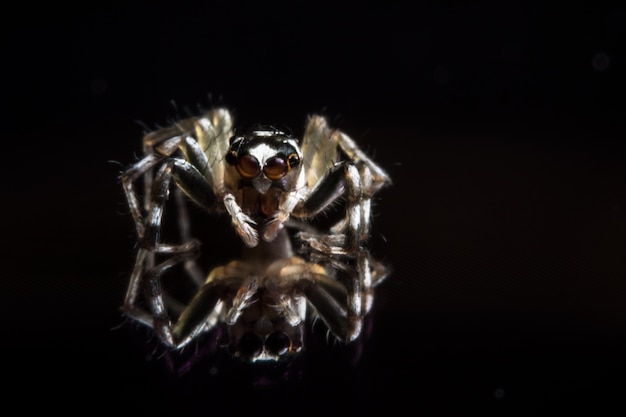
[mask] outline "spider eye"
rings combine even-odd
[[[231,151],[227,153],[225,159],[228,164],[233,165],[237,164],[237,152],[235,151]]]
[[[260,355],[263,349],[263,341],[260,336],[253,333],[245,333],[241,338],[239,342],[239,351],[244,357],[251,358],[258,357],[256,356]]]
[[[239,173],[243,178],[247,179],[251,179],[259,175],[260,171],[260,166],[258,160],[252,155],[247,154],[242,156],[238,159],[236,167]]]
[[[290,154],[288,158],[288,163],[290,168],[294,168],[298,166],[299,166],[300,162],[299,156],[298,155],[294,153],[295,154]]]
[[[275,156],[267,160],[263,169],[264,174],[271,180],[278,180],[282,178],[288,171],[289,167],[287,163],[283,158],[279,156]]]
[[[289,337],[286,333],[282,332],[274,332],[268,336],[265,343],[266,346],[271,353],[276,355],[281,356],[287,353],[290,349],[291,345],[291,341]]]

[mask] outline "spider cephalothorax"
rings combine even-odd
[[[228,325],[230,338],[229,349],[234,355],[251,360],[278,360],[300,351],[304,343],[302,326],[311,317],[319,317],[339,340],[350,342],[360,335],[363,318],[371,308],[374,289],[388,274],[387,268],[370,256],[368,249],[371,197],[390,181],[388,175],[364,154],[347,135],[329,128],[322,116],[310,116],[301,142],[289,134],[270,126],[257,126],[241,134],[235,133],[230,113],[225,109],[218,108],[147,134],[144,138],[144,157],[121,174],[121,179],[136,227],[139,246],[123,309],[129,317],[152,328],[168,348],[180,349],[221,323]],[[224,265],[213,268],[206,279],[195,259],[200,247],[187,213],[187,204],[193,204],[217,215],[227,214],[243,244],[243,252]],[[178,300],[163,287],[163,277],[179,266],[179,278],[194,282],[195,290],[185,301]],[[323,228],[313,227],[311,220],[339,200],[343,201],[338,221]],[[163,228],[174,217],[178,231],[178,239],[164,239]],[[178,202],[176,216],[165,216],[171,195]],[[137,182],[143,182],[143,203],[139,198]],[[204,250],[210,251],[213,243],[202,241]]]
[[[236,190],[235,198],[245,215],[249,216],[258,226],[257,231],[272,227],[271,223],[265,223],[272,220],[276,221],[272,216],[279,212],[281,197],[289,191],[303,189],[305,180],[300,163],[302,156],[296,139],[279,130],[269,127],[257,127],[242,135],[236,135],[231,138],[228,151],[225,157],[226,166],[225,186],[232,190]],[[282,226],[282,221],[261,237],[267,241],[272,241]],[[255,245],[254,233],[246,237],[246,231],[241,229],[240,233],[244,238],[244,242],[251,246]]]
[[[226,156],[226,162],[230,165],[235,166],[242,182],[250,181],[259,192],[264,193],[272,184],[284,191],[296,187],[296,182],[299,178],[301,154],[296,139],[281,131],[271,128],[256,128],[241,136],[233,136],[230,140],[229,150]]]

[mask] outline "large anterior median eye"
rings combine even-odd
[[[260,171],[260,165],[258,161],[254,156],[248,154],[240,157],[238,160],[236,167],[239,173],[243,178],[247,179],[251,179],[259,175]]]
[[[277,180],[282,178],[288,171],[289,167],[285,159],[280,156],[276,156],[267,160],[263,169],[264,174],[271,180]]]
[[[298,166],[300,161],[297,154],[290,154],[287,159],[280,155],[275,156],[267,160],[263,169],[264,174],[271,180],[278,180],[285,176],[289,171],[289,170]]]

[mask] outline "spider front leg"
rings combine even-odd
[[[167,270],[181,262],[188,260],[195,255],[193,250],[197,248],[197,242],[189,242],[186,248],[181,245],[180,251],[154,266],[154,253],[144,248],[138,250],[134,267],[126,294],[122,310],[125,314],[148,327],[156,329],[161,328],[161,324],[168,321],[166,294],[162,291],[161,277]],[[146,298],[149,307],[148,311],[139,305],[142,297]]]
[[[360,162],[355,164],[346,162],[341,168],[336,167],[306,203],[305,208],[315,212],[328,205],[339,195],[346,195],[346,216],[329,229],[329,234],[301,232],[297,235],[304,244],[304,250],[313,259],[317,258],[332,264],[341,270],[343,262],[354,265],[354,272],[349,274],[345,284],[347,292],[346,311],[348,327],[345,334],[348,340],[355,340],[360,333],[363,319],[371,308],[373,301],[374,286],[387,275],[382,265],[378,263],[372,266],[369,252],[366,247],[366,243],[370,236],[371,197],[380,187],[381,176],[372,174],[371,163]]]
[[[373,183],[369,168],[364,165],[358,167],[349,163],[343,163],[335,166],[305,202],[294,214],[301,219],[315,216],[341,197],[345,195],[346,203],[346,216],[330,227],[328,234],[308,233],[304,232],[300,233],[301,239],[313,249],[327,253],[346,255],[354,254],[361,245],[369,239],[370,214],[372,187]]]
[[[174,190],[175,196],[179,198],[179,209],[185,209],[180,190],[197,203],[207,208],[212,208],[216,201],[213,191],[206,179],[195,167],[185,160],[176,158],[166,158],[158,170],[149,195],[149,210],[146,219],[139,215],[136,221],[141,221],[142,225],[139,240],[140,244],[123,308],[128,315],[151,327],[158,327],[168,320],[160,282],[163,272],[181,261],[185,261],[188,272],[198,281],[194,258],[198,248],[198,242],[189,236],[186,212],[179,213],[181,236],[181,243],[171,244],[161,242],[161,227],[166,203],[169,197],[171,181],[174,180],[178,188]],[[143,310],[138,304],[144,288],[147,290],[151,312]],[[155,266],[155,255],[170,257]],[[154,164],[141,163],[137,166],[153,168]],[[131,192],[130,204],[137,200]],[[123,177],[126,181],[135,175],[128,175]],[[143,161],[151,161],[155,159],[150,156]],[[131,169],[131,174],[137,172]]]
[[[355,271],[348,272],[345,264],[339,269],[335,269],[328,264],[323,264],[311,262],[294,256],[283,263],[276,263],[281,271],[277,274],[270,274],[270,277],[275,276],[279,277],[280,285],[284,289],[280,291],[287,294],[292,287],[303,294],[314,309],[315,314],[322,319],[334,336],[338,339],[348,343],[358,338],[362,328],[363,316],[352,313],[355,308],[354,304],[360,302],[352,294],[361,292],[352,288],[348,288],[337,279],[336,273],[355,273]]]
[[[120,177],[132,217],[134,221],[137,233],[139,239],[142,239],[144,235],[144,218],[143,211],[149,209],[147,200],[142,206],[136,193],[134,183],[141,178],[143,178],[145,187],[149,193],[152,182],[152,171],[156,165],[160,163],[167,156],[154,153],[148,155],[125,171]]]
[[[203,286],[199,290],[188,305],[183,310],[177,320],[173,321],[166,317],[160,320],[160,327],[156,330],[169,347],[176,349],[180,349],[196,338],[202,333],[210,330],[223,318],[228,325],[234,323],[245,309],[250,305],[252,297],[258,289],[256,278],[245,264],[235,261],[226,265],[217,267],[212,270]],[[228,306],[222,303],[229,299]]]

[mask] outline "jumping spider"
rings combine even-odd
[[[336,338],[347,343],[358,338],[365,316],[371,308],[375,288],[388,274],[387,267],[371,257],[366,244],[370,236],[371,197],[391,180],[386,172],[378,166],[344,133],[329,128],[323,116],[309,116],[301,143],[290,134],[270,126],[256,126],[244,132],[235,132],[230,111],[215,107],[199,117],[191,117],[144,135],[143,141],[145,156],[120,175],[138,236],[136,259],[122,309],[127,316],[153,329],[163,343],[171,349],[180,349],[221,323],[227,325],[229,336],[229,349],[234,355],[250,361],[282,359],[296,353],[303,348],[303,324],[310,318],[320,318]],[[185,205],[191,203],[211,213],[228,215],[243,245],[242,255],[223,265],[213,268],[206,278],[196,262],[200,242],[191,235],[189,216]],[[186,302],[180,302],[163,288],[162,276],[175,265],[196,284],[193,297]],[[177,226],[179,236],[174,243],[164,240],[165,212],[170,200],[178,202]],[[323,211],[338,206],[341,200],[343,208],[338,220],[324,229],[314,227],[311,220]]]

